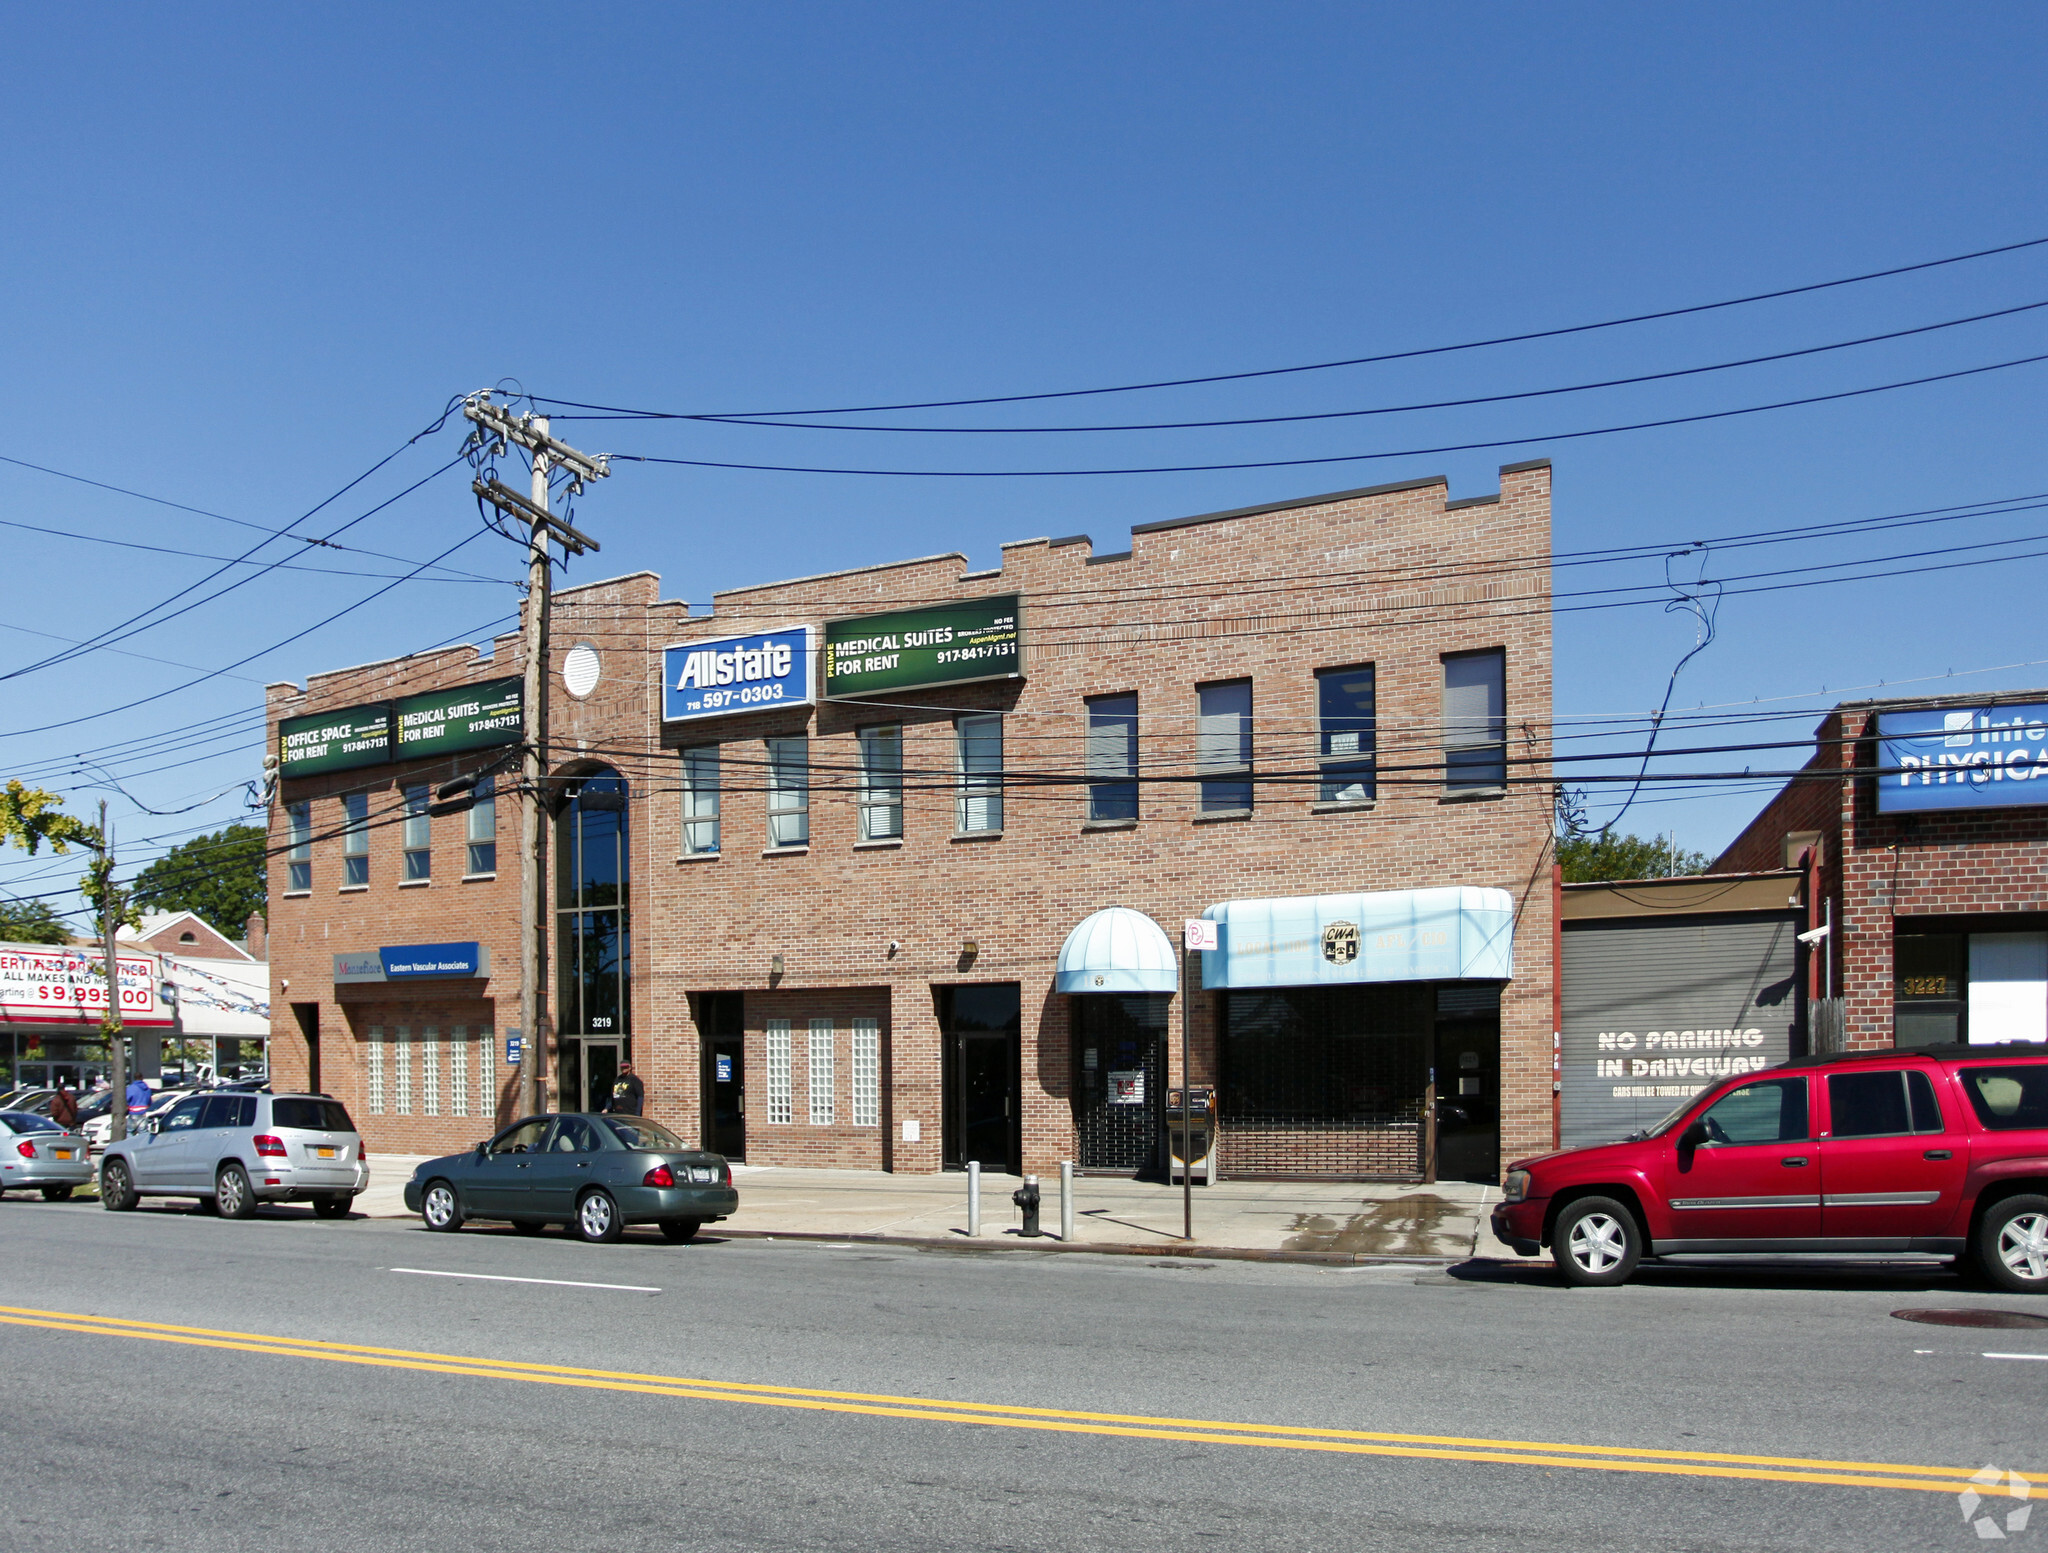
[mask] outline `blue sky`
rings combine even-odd
[[[1371,7],[1310,5],[7,7],[9,47],[0,62],[9,216],[0,242],[0,455],[280,527],[434,420],[452,395],[510,378],[553,397],[691,411],[773,409],[1031,392],[1279,366],[1470,340],[1742,295],[2048,235],[2041,81],[2048,17],[2037,7]],[[602,423],[558,428],[582,447],[739,461],[898,468],[1063,468],[1300,458],[1520,438],[1502,449],[1295,468],[1083,479],[914,480],[624,466],[579,508],[604,556],[570,580],[647,567],[700,603],[715,587],[959,548],[985,566],[1005,539],[1086,531],[1113,550],[1133,522],[1446,473],[1455,497],[1492,490],[1502,461],[1550,456],[1559,552],[1700,538],[2048,492],[2039,439],[2046,364],[1758,416],[1580,441],[1545,434],[1833,392],[2048,352],[2048,309],[1765,366],[1536,401],[1295,426],[1086,436],[919,436]],[[450,563],[501,581],[412,582],[285,648],[176,696],[46,732],[20,730],[80,717],[181,684],[312,624],[383,582],[287,570],[101,652],[0,682],[0,768],[63,790],[84,811],[115,779],[155,809],[179,809],[255,775],[260,684],[472,635],[513,608],[511,545],[474,539]],[[934,417],[968,425],[1267,416],[1539,389],[1785,351],[2048,300],[2048,248],[1689,319],[1332,373]],[[1912,681],[1917,689],[2048,684],[2039,559],[1727,599],[1715,641],[1681,677],[1674,704],[1818,706],[1855,687]],[[41,533],[59,530],[225,556],[261,537],[247,529],[0,463],[0,519],[14,566],[0,670],[19,669],[204,577],[212,564]],[[1653,607],[1560,615],[1555,709],[1561,718],[1643,716],[1694,627]],[[1709,572],[1752,572],[2048,534],[2048,517],[2025,511],[1828,542],[1717,553]],[[457,473],[349,529],[347,542],[417,562],[477,529]],[[1626,817],[1710,851],[1761,801],[1755,791],[1693,792]],[[453,428],[420,443],[300,531],[322,534],[431,472],[456,450]],[[179,817],[154,818],[113,793],[119,833],[136,859],[241,812],[232,791]],[[70,863],[7,859],[0,887],[47,890],[76,876]],[[1559,588],[1655,581],[1659,562],[1560,573]],[[374,556],[308,551],[304,566],[404,571]],[[220,737],[165,753],[158,736],[226,718]],[[78,755],[132,739],[88,770]]]

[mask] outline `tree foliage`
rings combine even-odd
[[[255,825],[235,824],[179,845],[144,869],[134,882],[133,901],[151,911],[192,911],[226,936],[236,939],[250,916],[265,911],[267,899],[266,832]]]
[[[72,930],[69,923],[45,901],[32,899],[0,899],[0,942],[58,944],[69,942]]]
[[[1664,837],[1643,838],[1632,834],[1594,834],[1559,838],[1556,857],[1563,866],[1565,881],[1572,883],[1672,877],[1702,873],[1712,861],[1708,854],[1680,849],[1675,852]]]
[[[62,811],[63,798],[44,789],[27,787],[17,779],[9,779],[0,793],[0,838],[34,855],[46,840],[56,854],[64,855],[74,843],[96,851],[102,845],[98,828]]]

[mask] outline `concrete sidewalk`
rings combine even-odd
[[[1074,1250],[1167,1254],[1258,1255],[1348,1262],[1392,1257],[1463,1260],[1476,1253],[1512,1255],[1494,1240],[1486,1220],[1498,1188],[1458,1181],[1431,1185],[1243,1180],[1193,1188],[1195,1241],[1184,1241],[1181,1187],[1117,1177],[1079,1177],[1075,1183]],[[991,1174],[982,1178],[982,1232],[978,1241],[967,1236],[966,1176],[958,1172],[919,1177],[862,1171],[734,1165],[740,1212],[715,1227],[718,1234],[862,1239],[1059,1250],[1058,1177],[1042,1181],[1041,1240],[1019,1236],[1022,1214],[1010,1201],[1022,1178]],[[382,1153],[372,1158],[373,1185],[357,1201],[358,1211],[377,1217],[403,1216],[402,1187],[418,1159]]]

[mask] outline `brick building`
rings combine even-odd
[[[1826,930],[1807,959],[1811,996],[1838,1001],[1831,1020],[1813,1020],[1816,1042],[1856,1049],[2048,1038],[2048,784],[2048,691],[1975,697],[1935,697],[1844,703],[1822,719],[1806,769],[1759,814],[1713,866],[1716,873],[1796,867],[1806,870],[1810,930]]]
[[[1550,855],[1550,466],[1542,461],[1503,468],[1499,494],[1452,501],[1441,477],[1142,526],[1125,552],[1099,555],[1085,536],[1008,544],[991,572],[950,554],[723,592],[699,614],[643,573],[558,591],[553,606],[549,743],[551,975],[543,1047],[550,1103],[567,1110],[600,1103],[626,1057],[645,1080],[650,1116],[747,1161],[931,1172],[975,1158],[991,1168],[1155,1170],[1163,1091],[1179,1082],[1180,1007],[1191,1009],[1193,1081],[1217,1087],[1225,1174],[1492,1175],[1506,1154],[1551,1146],[1552,907]],[[504,1037],[517,1005],[517,805],[509,790],[463,814],[428,814],[433,787],[504,762],[504,697],[521,667],[517,636],[487,653],[453,648],[270,687],[268,718],[283,764],[272,826],[273,1065],[279,1085],[304,1081],[347,1100],[374,1149],[437,1151],[481,1137],[512,1103]],[[1209,916],[1221,944],[1181,986],[1179,924]]]

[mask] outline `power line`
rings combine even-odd
[[[285,561],[266,563],[190,550],[125,540],[45,526],[0,519],[0,525],[27,532],[152,553],[239,565],[262,566],[264,570],[278,570],[347,577],[388,579],[396,574],[311,566]],[[422,577],[422,581],[462,584],[484,583],[501,586],[512,586],[509,579],[462,575]]]

